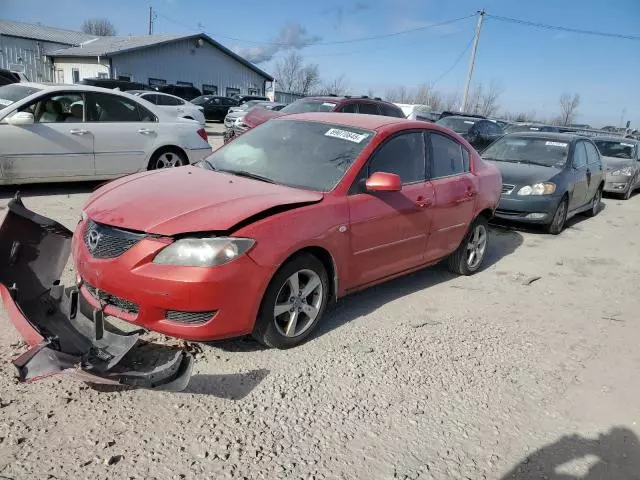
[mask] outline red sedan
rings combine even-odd
[[[328,303],[352,292],[422,268],[447,258],[450,270],[466,276],[480,269],[489,241],[487,224],[500,199],[501,179],[498,169],[483,161],[463,138],[434,124],[380,116],[327,113],[308,113],[273,119],[230,142],[197,165],[168,170],[151,171],[112,181],[95,192],[86,204],[71,244],[82,297],[95,308],[147,329],[190,340],[207,341],[249,334],[270,347],[285,348],[301,343],[320,321]]]

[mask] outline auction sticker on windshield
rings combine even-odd
[[[621,146],[631,147],[635,147],[634,146],[633,144],[625,143],[620,143]]]
[[[568,145],[567,143],[559,142],[548,141],[544,144],[547,146],[553,146],[566,148]]]
[[[368,134],[358,134],[354,132],[349,131],[335,128],[330,128],[325,134],[325,136],[344,139],[356,143],[360,143],[368,137]]]
[[[1,99],[0,100],[0,105],[7,106],[11,105],[13,102],[9,100]]]

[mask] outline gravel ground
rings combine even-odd
[[[638,287],[640,283],[640,197],[626,202],[605,198],[605,208],[596,219],[575,219],[559,237],[502,227],[492,227],[486,269],[472,277],[457,278],[438,266],[345,298],[329,313],[310,342],[289,351],[264,350],[251,341],[240,340],[202,346],[188,390],[180,394],[135,390],[101,392],[67,378],[53,377],[30,385],[16,384],[10,359],[20,352],[19,338],[3,311],[0,325],[0,478],[21,479],[174,479],[218,478],[369,479],[640,479],[640,339]],[[72,227],[93,185],[24,187],[25,205]],[[13,192],[0,189],[0,209],[4,207]]]

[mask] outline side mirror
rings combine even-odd
[[[396,192],[401,191],[402,188],[400,176],[391,173],[381,172],[374,172],[366,181],[366,190],[372,192]]]
[[[19,112],[9,117],[5,120],[11,125],[18,126],[22,126],[34,124],[34,117],[32,113],[26,112]]]

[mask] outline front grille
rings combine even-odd
[[[500,209],[496,209],[495,214],[506,216],[521,217],[526,215],[526,213],[518,211]]]
[[[206,322],[212,318],[216,312],[214,311],[197,312],[177,311],[170,310],[166,312],[166,318],[171,321],[187,324],[201,324]]]
[[[502,194],[508,195],[511,194],[515,187],[515,185],[507,184],[503,184],[502,189]]]
[[[91,295],[102,304],[113,306],[129,313],[138,313],[139,309],[138,305],[133,302],[111,294],[102,290],[96,288],[90,285],[85,282],[84,285]]]
[[[89,220],[85,229],[83,238],[86,246],[93,257],[101,259],[115,258],[123,254],[139,242],[145,235],[141,233],[136,233],[100,224]]]

